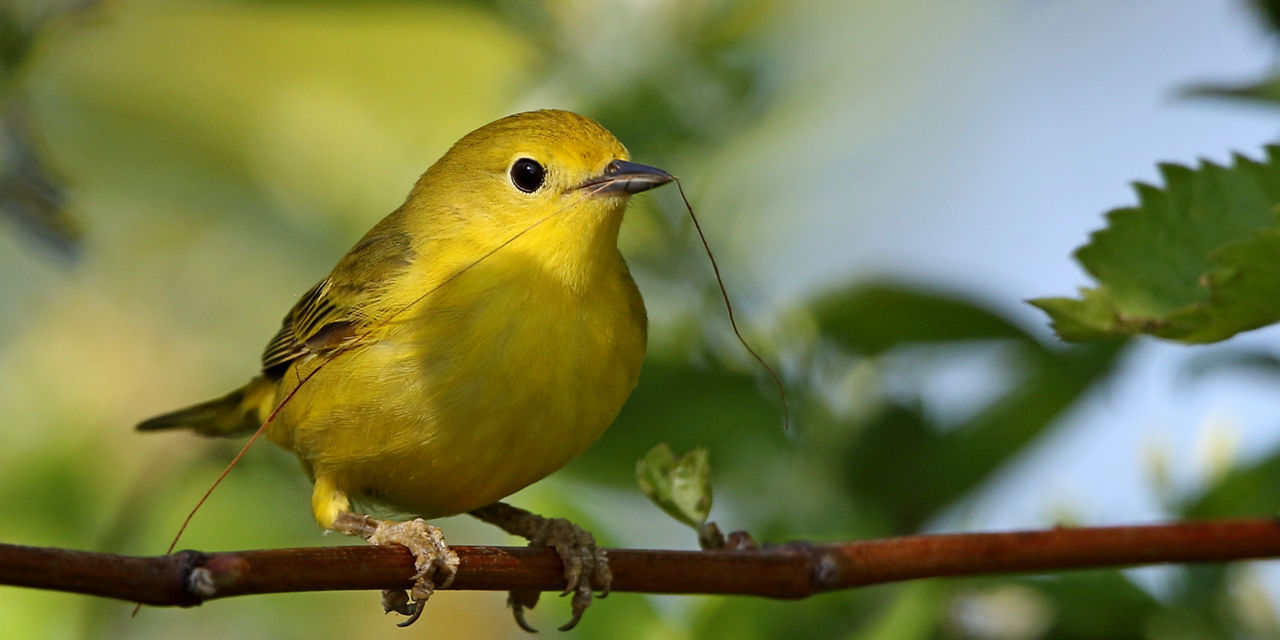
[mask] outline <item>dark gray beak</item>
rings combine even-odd
[[[577,188],[588,189],[595,194],[636,194],[666,184],[674,179],[672,175],[661,169],[642,164],[619,160],[614,160],[608,164],[600,177],[589,179]]]

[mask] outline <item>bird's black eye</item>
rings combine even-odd
[[[537,162],[529,158],[521,158],[512,165],[510,172],[511,181],[520,190],[527,193],[532,193],[543,185],[545,178],[545,168]]]

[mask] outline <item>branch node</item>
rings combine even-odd
[[[186,582],[186,589],[202,601],[217,596],[217,590],[213,574],[207,567],[195,567],[188,575]]]
[[[205,566],[213,556],[205,553],[193,550],[183,550],[171,555],[171,561],[182,578],[181,584],[186,593],[191,597],[191,601],[183,604],[183,606],[195,606],[216,595],[216,585],[212,572]]]
[[[812,569],[812,579],[818,590],[825,591],[838,588],[845,582],[840,562],[835,554],[828,552],[818,553]]]

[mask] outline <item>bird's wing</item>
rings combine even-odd
[[[262,368],[267,375],[276,378],[282,375],[292,362],[303,356],[321,354],[343,346],[364,334],[371,328],[367,308],[378,292],[384,289],[389,281],[399,276],[411,263],[413,252],[409,236],[404,232],[374,228],[338,264],[330,275],[307,291],[286,315],[279,330],[263,351]]]

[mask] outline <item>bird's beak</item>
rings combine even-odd
[[[665,171],[654,167],[622,160],[614,160],[607,165],[601,176],[592,178],[579,185],[579,189],[588,189],[594,194],[620,194],[633,195],[657,187],[672,181],[674,177]]]

